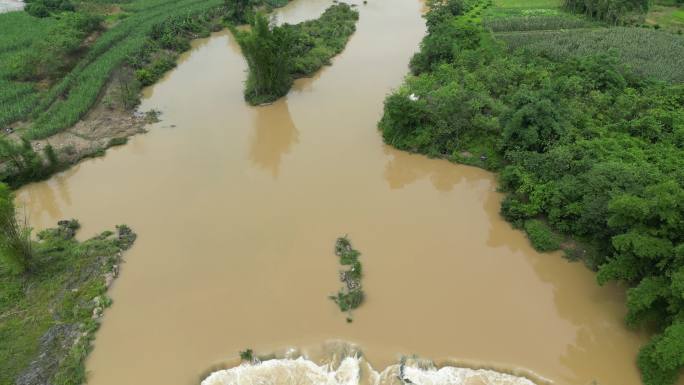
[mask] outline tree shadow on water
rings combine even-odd
[[[476,182],[483,179],[485,171],[465,166],[457,165],[446,160],[436,159],[431,159],[423,155],[413,154],[395,149],[385,144],[383,151],[388,157],[385,169],[384,176],[391,189],[401,189],[421,179],[426,178],[430,181],[434,188],[441,192],[448,192],[453,190],[454,186],[462,182]]]
[[[280,99],[271,105],[258,107],[255,108],[255,114],[254,129],[251,141],[249,156],[250,161],[256,166],[269,171],[274,178],[278,177],[283,156],[289,152],[294,144],[298,143],[299,134],[290,114],[286,99]]]

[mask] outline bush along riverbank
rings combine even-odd
[[[145,124],[154,120],[154,114],[146,115],[136,113],[141,87],[153,84],[167,71],[173,68],[180,53],[190,48],[190,41],[240,21],[239,15],[286,4],[286,0],[224,0],[139,0],[106,3],[86,0],[73,3],[66,1],[59,3],[35,0],[26,11],[0,14],[0,129],[5,134],[0,155],[0,181],[16,186],[46,177],[84,158],[102,155],[107,147],[125,141],[126,137],[142,132]],[[17,158],[28,158],[30,162],[14,162]],[[49,145],[54,158],[45,155]]]
[[[0,250],[0,341],[0,384],[32,385],[46,384],[65,385],[76,385],[84,383],[86,378],[84,364],[85,359],[90,350],[103,310],[112,303],[106,295],[107,289],[118,273],[123,252],[132,246],[136,236],[126,225],[117,226],[115,232],[106,231],[86,241],[79,242],[74,237],[80,225],[74,220],[60,221],[57,227],[42,231],[37,234],[37,241],[31,241],[25,228],[18,226],[23,236],[19,238],[25,247],[10,247],[17,242],[8,242],[6,216],[10,195],[3,193],[0,204],[3,218]],[[4,192],[10,191],[3,187]]]
[[[627,284],[627,324],[656,331],[636,359],[645,385],[668,385],[675,382],[684,364],[684,89],[681,66],[674,63],[684,55],[684,42],[680,35],[651,29],[609,25],[631,18],[636,8],[628,8],[629,16],[590,14],[608,25],[593,20],[579,21],[572,10],[587,13],[587,9],[577,9],[572,2],[513,0],[478,1],[448,0],[432,2],[426,18],[428,33],[411,63],[411,73],[403,86],[386,98],[384,114],[379,124],[384,140],[398,148],[499,171],[499,186],[506,194],[500,213],[515,226],[526,231],[533,246],[542,252],[562,248],[570,259],[581,259],[597,273],[598,282],[619,281]],[[563,40],[580,42],[588,36],[600,40],[602,44],[567,44],[558,50],[550,28],[557,28]],[[634,45],[633,35],[649,43]]]
[[[287,94],[295,78],[310,76],[323,66],[330,64],[330,59],[341,52],[355,30],[355,26],[359,13],[346,3],[339,3],[328,8],[319,19],[302,22],[295,25],[285,24],[280,26],[272,25],[264,14],[258,13],[254,15],[249,32],[233,29],[235,35],[249,66],[249,71],[245,91],[245,100],[254,105],[272,102]]]
[[[340,271],[340,280],[344,283],[344,287],[335,295],[328,297],[334,301],[342,312],[347,312],[347,322],[353,322],[352,310],[356,309],[363,303],[365,296],[361,283],[363,272],[362,266],[359,260],[361,253],[353,248],[349,239],[345,236],[337,239],[335,245],[335,255],[339,257],[340,265],[348,266],[347,270]]]

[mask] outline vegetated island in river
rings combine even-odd
[[[106,295],[107,289],[118,274],[122,253],[131,247],[137,236],[125,225],[117,226],[115,232],[106,231],[82,243],[74,238],[80,224],[74,220],[60,221],[57,227],[41,231],[37,235],[37,241],[31,240],[31,230],[18,220],[11,191],[4,185],[0,185],[0,383],[22,385],[54,384],[59,385],[79,385],[85,382],[85,359],[90,350],[103,310],[112,303]]]
[[[318,19],[306,21],[298,24],[285,24],[278,26],[271,23],[263,13],[256,13],[252,19],[250,30],[232,29],[248,63],[249,71],[244,94],[247,101],[253,105],[270,103],[287,94],[295,79],[312,75],[322,67],[330,64],[330,59],[342,51],[355,30],[355,24],[359,17],[358,12],[345,2],[330,6]]]
[[[328,297],[337,304],[341,311],[349,313],[346,319],[350,324],[353,320],[352,315],[352,310],[357,309],[363,302],[366,297],[361,284],[361,280],[363,273],[362,265],[359,259],[361,253],[357,250],[353,248],[347,236],[336,239],[334,254],[339,257],[340,266],[349,266],[347,270],[340,271],[340,281],[344,283],[344,287],[338,291],[338,294]]]
[[[105,148],[126,143],[126,137],[143,132],[145,124],[155,119],[155,114],[136,113],[141,87],[153,84],[174,67],[180,53],[189,49],[191,41],[232,25],[244,23],[246,16],[258,10],[262,12],[287,4],[289,0],[135,0],[102,2],[97,0],[32,0],[25,11],[0,13],[0,181],[14,187],[45,178],[84,158],[104,155]]]
[[[639,0],[610,0],[599,2],[547,0],[433,0],[426,16],[428,33],[411,62],[411,73],[404,85],[386,99],[384,115],[379,125],[386,142],[403,149],[499,171],[499,186],[506,194],[500,213],[515,226],[525,230],[533,246],[542,252],[563,249],[570,260],[580,259],[597,272],[598,282],[621,281],[627,285],[627,324],[656,330],[652,340],[642,348],[636,359],[645,385],[673,385],[684,366],[684,84],[684,37],[671,28],[649,27],[644,21],[651,2]]]

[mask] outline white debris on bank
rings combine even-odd
[[[411,93],[409,96],[409,99],[414,102],[419,100],[419,98],[415,93]]]
[[[0,13],[22,10],[24,8],[25,4],[24,2],[17,0],[0,0]]]

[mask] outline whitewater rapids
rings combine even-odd
[[[201,385],[357,385],[395,385],[408,384],[431,385],[537,385],[529,379],[491,370],[454,367],[450,366],[439,368],[410,364],[402,365],[398,364],[387,367],[381,372],[376,371],[361,357],[345,357],[336,369],[330,364],[319,365],[303,356],[295,359],[283,358],[254,363],[244,363],[239,366],[214,372],[202,381]]]

